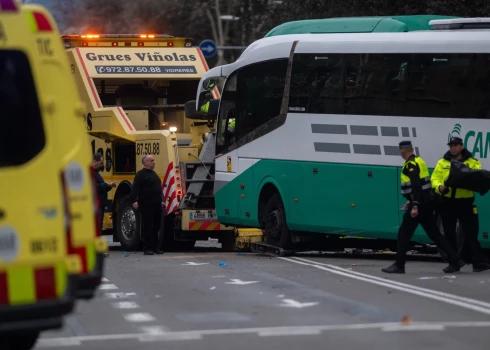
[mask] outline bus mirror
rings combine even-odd
[[[202,106],[200,111],[197,111],[195,107],[197,102],[194,100],[186,102],[184,107],[185,113],[185,117],[189,119],[202,120],[213,120],[217,118],[219,103],[219,99],[213,99],[209,100],[209,104],[202,108]],[[206,110],[207,107],[207,112]]]

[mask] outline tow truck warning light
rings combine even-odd
[[[75,46],[89,47],[102,47],[106,46],[121,47],[129,47],[133,46],[144,47],[192,47],[192,39],[188,38],[182,38],[164,34],[84,34],[82,35],[65,35],[61,37],[63,39],[67,48]]]

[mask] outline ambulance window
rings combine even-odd
[[[22,51],[0,50],[0,163],[0,167],[15,166],[23,164],[34,158],[45,147],[45,137],[38,99],[28,59]]]

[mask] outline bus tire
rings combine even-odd
[[[279,193],[276,192],[272,194],[264,208],[264,211],[262,216],[267,243],[284,249],[290,248],[291,242],[290,232],[287,223],[285,209]]]
[[[138,251],[141,247],[141,216],[139,212],[132,207],[132,203],[130,203],[129,196],[122,198],[118,207],[117,220],[116,222],[117,226],[117,234],[122,247],[128,251]]]
[[[457,253],[468,263],[468,259],[461,256],[465,243],[465,237],[464,232],[458,221],[457,220],[456,227],[456,235]],[[442,235],[444,235],[444,231],[441,218],[438,214],[437,219],[437,225],[439,230]],[[441,257],[445,262],[449,262],[449,260],[446,252],[442,250],[438,247],[438,250]]]
[[[2,337],[0,335],[0,349],[11,350],[29,350],[33,349],[40,335],[40,331],[33,331],[24,333],[20,335],[9,335]]]

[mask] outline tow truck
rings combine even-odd
[[[142,241],[140,214],[132,208],[129,197],[136,172],[142,168],[142,157],[150,154],[155,157],[157,173],[162,180],[165,206],[160,238],[164,250],[187,250],[192,248],[197,240],[217,238],[225,250],[234,247],[235,228],[218,223],[214,203],[214,120],[185,118],[183,105],[194,96],[200,79],[209,68],[200,49],[192,46],[192,39],[160,34],[86,34],[82,35],[63,35],[62,39],[71,64],[71,71],[85,104],[86,111],[85,124],[91,143],[92,153],[102,153],[105,167],[100,173],[106,182],[116,182],[116,188],[109,192],[109,203],[105,209],[103,231],[104,235],[112,234],[114,242],[120,242],[123,248],[129,251],[140,250]],[[212,92],[214,98],[219,98],[219,90],[215,87]]]

